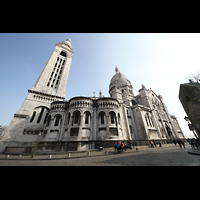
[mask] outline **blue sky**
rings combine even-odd
[[[23,103],[28,93],[28,89],[33,87],[48,59],[54,49],[56,43],[70,38],[72,42],[72,46],[74,50],[74,54],[66,88],[67,92],[66,97],[67,100],[75,96],[93,96],[94,91],[97,97],[101,89],[103,96],[109,96],[108,90],[110,81],[115,72],[116,64],[121,73],[125,74],[132,83],[134,94],[137,95],[142,83],[148,88],[152,88],[157,95],[162,95],[169,112],[177,117],[184,133],[186,136],[193,135],[183,118],[186,115],[178,98],[180,84],[186,82],[185,77],[199,71],[200,61],[199,57],[200,53],[200,34],[163,34],[153,33],[149,34],[145,33],[105,33],[15,33],[0,33],[0,67],[1,71],[0,86],[1,95],[0,102],[0,125],[8,125],[13,117],[14,113],[18,111]]]

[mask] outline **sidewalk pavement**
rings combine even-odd
[[[189,154],[200,155],[200,149],[190,149],[188,152]]]
[[[91,156],[89,157],[103,156],[117,154],[135,153],[143,151],[147,151],[150,149],[154,149],[147,146],[134,146],[132,150],[128,148],[127,147],[126,151],[118,153],[116,152],[115,151],[114,147],[112,148],[104,148],[103,151],[100,151],[96,149],[94,150],[79,152],[70,152],[62,153],[36,154],[35,153],[34,158],[30,158],[33,156],[31,155],[9,155],[9,157],[8,158],[8,154],[0,154],[0,160],[23,160],[49,160],[66,159],[81,158]],[[160,147],[157,145],[158,146],[153,148],[167,148],[174,146],[174,144],[164,144]],[[135,149],[138,148],[138,150]]]

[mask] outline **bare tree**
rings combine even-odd
[[[200,83],[200,72],[197,71],[196,73],[191,75],[187,77],[186,76],[186,80],[187,80],[191,83]]]

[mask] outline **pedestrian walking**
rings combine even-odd
[[[198,146],[195,138],[193,138],[194,149],[195,147],[198,148]]]
[[[116,148],[117,146],[118,154],[120,150],[120,143],[118,141]]]
[[[156,140],[152,140],[155,147],[157,147],[155,141]]]
[[[149,141],[151,148],[153,148],[153,144],[151,140],[149,140]]]
[[[122,153],[124,149],[124,146],[122,142],[121,143],[120,147],[121,151]]]
[[[175,145],[176,147],[176,140],[173,140],[173,142]]]
[[[159,141],[159,146],[162,147],[161,141]]]
[[[126,152],[126,147],[127,147],[126,143],[124,143],[124,149]]]
[[[99,151],[103,151],[103,148],[101,144],[100,143],[99,150]]]
[[[192,137],[190,140],[191,147],[194,148],[195,148]]]
[[[180,140],[178,138],[177,142],[179,145],[182,150],[182,146]]]
[[[129,146],[132,151],[132,143],[133,142],[129,141]]]
[[[185,146],[184,141],[180,139],[180,141],[184,148],[185,148]]]
[[[191,143],[191,139],[188,138],[187,140],[188,142],[191,146],[192,147]]]
[[[115,153],[117,149],[117,144],[114,140],[113,145],[115,149]]]

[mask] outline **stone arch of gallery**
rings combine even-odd
[[[70,120],[71,114],[72,113],[68,112],[67,123],[68,126],[70,122]]]
[[[67,56],[66,52],[63,51],[59,54],[65,57],[67,57]]]
[[[54,126],[58,126],[60,121],[61,119],[62,121],[62,116],[60,114],[56,114],[54,118],[55,118],[55,122]]]
[[[89,124],[91,119],[91,113],[89,111],[85,111],[87,112],[84,112],[85,118],[85,124]]]
[[[109,114],[109,121],[111,124],[115,124],[117,127],[117,124],[116,115],[114,111],[110,111]]]
[[[168,135],[171,136],[172,134],[171,128],[166,124],[168,123],[165,123],[165,125]]]
[[[39,115],[37,119],[37,123],[40,123],[44,113],[45,113],[45,109],[46,109],[46,113],[45,118],[43,122],[45,125],[47,117],[48,116],[49,108],[45,106],[39,106],[37,107],[33,110],[33,112],[31,118],[29,122],[32,123],[34,120],[37,113],[39,112]]]
[[[104,119],[106,115],[105,112],[101,111],[99,114],[100,122],[100,124],[104,124],[104,122],[105,124]]]
[[[80,124],[80,119],[81,115],[80,111],[76,110],[75,112],[74,110],[73,117],[73,121],[72,126],[77,125],[79,126]]]
[[[49,115],[47,119],[47,123],[46,121],[47,124],[47,128],[49,126],[51,119],[51,115]]]

